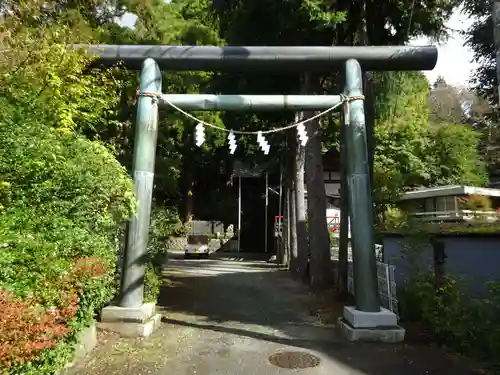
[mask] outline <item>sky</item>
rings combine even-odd
[[[431,71],[425,71],[424,73],[432,84],[439,75],[443,76],[446,82],[452,85],[459,86],[466,86],[470,76],[476,65],[471,63],[473,56],[471,51],[464,46],[464,39],[458,33],[467,29],[471,25],[472,20],[457,10],[452,16],[446,26],[451,30],[449,39],[444,43],[438,45],[438,60],[435,68]],[[130,27],[134,26],[136,18],[134,14],[127,13],[121,20],[120,24]],[[425,38],[419,38],[409,43],[416,45],[427,45],[432,43]]]
[[[444,44],[438,44],[438,59],[435,70],[423,72],[432,84],[439,75],[444,77],[445,81],[449,84],[459,86],[466,86],[472,72],[476,68],[475,64],[471,63],[473,56],[472,52],[464,46],[464,38],[459,35],[459,31],[465,31],[471,25],[472,20],[459,11],[455,11],[446,26],[453,31],[450,32],[450,37]],[[432,44],[425,38],[420,38],[411,42],[411,44],[420,45]]]

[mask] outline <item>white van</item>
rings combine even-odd
[[[209,258],[210,252],[209,244],[210,240],[210,236],[206,235],[199,235],[189,234],[187,237],[187,244],[185,247],[185,257],[188,258],[192,256],[205,257]]]

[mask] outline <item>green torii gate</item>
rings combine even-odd
[[[98,56],[97,64],[108,66],[121,61],[129,68],[141,70],[132,174],[139,205],[138,211],[130,222],[122,273],[119,306],[107,306],[101,317],[102,321],[114,322],[114,329],[123,332],[127,331],[115,324],[118,320],[123,328],[129,321],[143,326],[135,334],[148,335],[154,325],[154,308],[143,303],[144,278],[153,185],[158,119],[158,105],[165,104],[193,110],[245,110],[249,109],[270,110],[286,109],[295,110],[321,110],[344,104],[347,157],[347,181],[352,238],[355,297],[355,307],[346,306],[340,326],[351,340],[367,339],[372,340],[399,341],[404,338],[404,330],[398,327],[396,315],[380,306],[378,291],[376,259],[374,250],[373,205],[370,182],[362,82],[362,71],[387,71],[432,70],[437,62],[437,48],[432,46],[295,47],[242,47],[139,45],[75,45],[74,48],[83,48]],[[176,70],[227,71],[241,70],[325,72],[345,68],[345,89],[342,95],[202,95],[162,94],[162,78],[160,69]]]

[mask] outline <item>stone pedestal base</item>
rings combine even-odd
[[[395,343],[404,341],[405,330],[396,323],[398,323],[397,316],[392,312],[384,308],[379,312],[364,312],[357,310],[351,306],[344,306],[344,317],[338,319],[338,327],[343,335],[350,341],[363,341]]]
[[[161,315],[156,313],[155,307],[156,307],[154,303],[146,303],[139,307],[128,307],[108,306],[104,308],[101,314],[101,320],[97,325],[98,329],[115,332],[124,337],[146,337],[152,334],[156,328],[158,328],[161,323]]]

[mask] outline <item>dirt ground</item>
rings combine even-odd
[[[325,375],[423,375],[444,374],[467,375],[483,373],[466,360],[453,358],[440,349],[406,344],[391,345],[387,344],[350,343],[344,340],[330,323],[341,310],[340,305],[323,312],[317,298],[312,300],[306,288],[283,272],[262,261],[215,259],[203,260],[193,259],[185,260],[178,254],[173,254],[164,273],[170,282],[162,290],[159,307],[164,319],[161,327],[148,339],[124,339],[109,333],[101,333],[98,346],[86,361],[69,370],[66,375],[140,375],[144,374],[167,375],[207,375],[216,374],[239,375],[263,375],[295,373]],[[294,363],[304,368],[287,369]],[[274,364],[268,359],[273,356]]]

